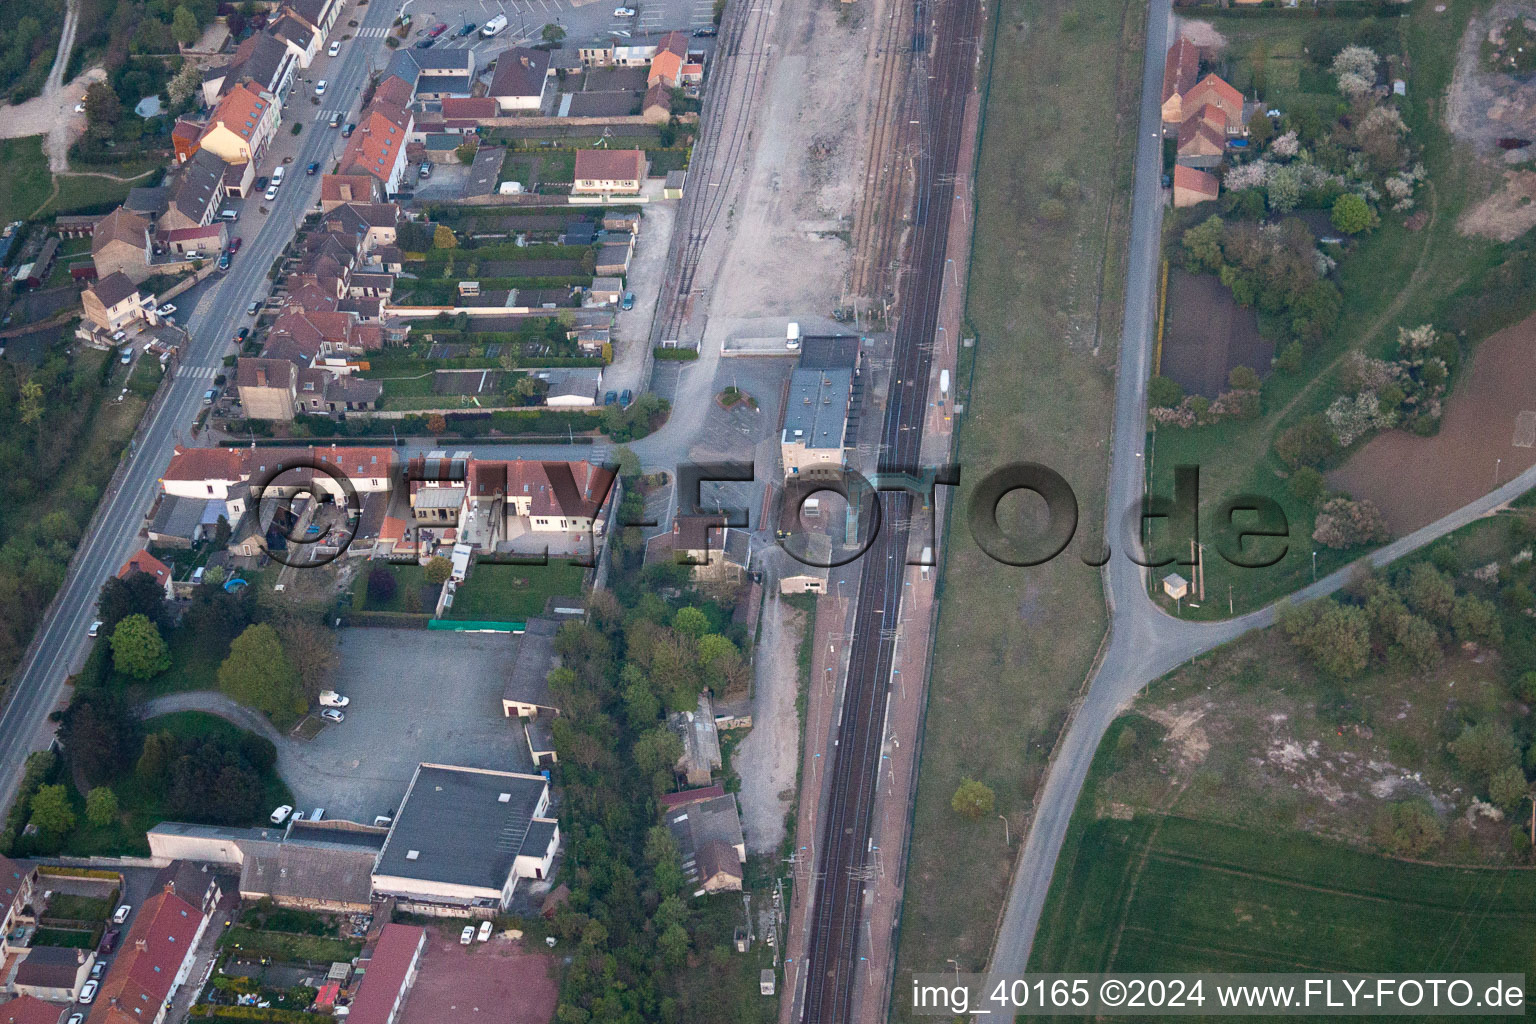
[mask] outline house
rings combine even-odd
[[[422,927],[390,923],[385,925],[370,953],[366,953],[360,966],[364,972],[345,1019],[351,1024],[394,1024],[417,975],[421,958],[426,947],[427,931]]]
[[[686,83],[697,83],[702,80],[703,70],[702,64],[689,61],[687,34],[677,31],[672,31],[661,37],[651,61],[647,82],[648,87],[662,85],[669,89],[675,89]]]
[[[1222,129],[1226,136],[1237,136],[1245,133],[1243,118],[1244,102],[1240,92],[1215,74],[1208,74],[1197,83],[1184,95],[1181,106],[1181,122],[1191,114],[1209,106],[1219,109]]]
[[[273,21],[269,22],[267,29],[268,34],[284,43],[300,68],[307,69],[318,52],[322,35],[304,20],[291,12],[285,10]]]
[[[176,497],[225,499],[233,487],[249,478],[247,466],[247,451],[235,448],[188,448],[178,445],[173,450],[173,456],[160,478],[162,494]]]
[[[679,737],[683,750],[676,764],[676,771],[684,776],[690,786],[708,786],[712,780],[712,772],[723,766],[711,699],[706,691],[700,694],[696,710],[672,712],[668,717],[668,728]]]
[[[150,187],[144,186],[131,188],[123,204],[124,208],[145,218],[151,227],[168,206],[171,189],[164,184]],[[194,126],[200,134],[202,126]]]
[[[1173,203],[1175,207],[1187,207],[1218,198],[1220,191],[1219,180],[1213,174],[1184,165],[1178,165],[1174,167],[1173,182]]]
[[[287,11],[301,18],[318,32],[322,39],[328,36],[344,5],[344,0],[287,0],[285,7]]]
[[[116,574],[116,578],[125,579],[136,571],[150,576],[160,583],[168,601],[174,597],[171,570],[167,565],[144,549],[140,549],[121,566]]]
[[[584,462],[544,462],[528,460],[471,460],[468,465],[465,497],[459,513],[459,537],[476,550],[530,554],[544,553],[588,554],[606,530],[606,508],[614,501],[615,477],[611,470]]]
[[[414,123],[412,114],[399,99],[399,90],[389,88],[397,79],[388,79],[376,92],[373,100],[365,111],[339,162],[339,172],[345,175],[367,174],[378,181],[385,195],[393,196],[401,190],[407,165],[406,142]]]
[[[204,499],[162,495],[154,509],[147,530],[148,539],[158,545],[187,550],[214,532],[219,516],[224,515],[227,521],[234,522],[225,514],[223,501],[216,499]]]
[[[750,556],[750,539],[747,531],[727,528],[725,515],[678,515],[674,516],[671,540],[672,557],[679,563],[691,566],[691,574],[694,579],[703,581],[739,579],[748,567]]]
[[[297,394],[298,369],[293,362],[286,359],[254,358],[241,357],[237,360],[235,381],[245,415],[250,419],[288,421],[293,419]]]
[[[211,915],[224,894],[219,877],[207,863],[198,864],[184,859],[179,859],[166,866],[155,877],[150,886],[150,892],[169,891],[199,909],[206,915]]]
[[[579,149],[575,155],[573,194],[607,194],[638,195],[647,173],[649,165],[643,150]]]
[[[800,366],[792,371],[781,439],[781,457],[786,477],[819,466],[841,466],[852,440],[850,428],[854,371],[845,367],[818,367]]]
[[[151,895],[142,903],[116,957],[101,984],[88,1019],[88,1024],[162,1024],[174,996],[186,979],[196,961],[195,950],[209,920],[198,908],[173,893],[162,891]]]
[[[745,857],[745,845],[735,795],[722,793],[670,806],[662,818],[678,845],[685,877],[706,892],[740,891]],[[704,859],[701,871],[700,853]]]
[[[502,52],[496,60],[496,67],[487,95],[495,100],[499,113],[503,115],[544,109],[547,99],[555,88],[555,84],[548,51],[529,48],[515,47]]]
[[[505,716],[521,718],[551,717],[560,713],[553,705],[547,677],[561,663],[553,643],[558,627],[558,622],[541,617],[529,619],[520,639],[512,670],[504,688],[502,703]]]
[[[299,66],[297,55],[284,41],[264,32],[256,32],[237,47],[229,64],[204,71],[201,85],[204,105],[214,107],[223,94],[241,82],[250,81],[261,91],[276,98],[280,104],[286,100]]]
[[[476,59],[474,50],[469,48],[455,49],[442,48],[422,50],[413,47],[397,50],[390,60],[381,90],[393,79],[399,81],[403,94],[394,101],[404,105],[414,100],[438,100],[451,97],[470,97],[476,73]]]
[[[476,97],[444,97],[440,107],[442,116],[447,123],[462,122],[478,122],[498,116],[499,105],[492,95]]]
[[[658,82],[648,88],[642,102],[641,114],[644,120],[653,124],[665,124],[670,121],[672,96],[671,87]]]
[[[559,840],[559,823],[545,816],[549,805],[549,782],[540,776],[426,763],[418,765],[373,872],[374,894],[395,898],[397,909],[409,913],[490,918],[505,911],[520,880],[548,878]]]
[[[611,345],[611,333],[609,327],[580,327],[568,332],[567,337],[576,342],[579,350],[585,355],[601,355],[607,346]]]
[[[400,210],[398,205],[391,203],[357,202],[342,202],[323,212],[323,222],[328,232],[339,232],[355,238],[361,253],[366,254],[382,245],[392,245],[396,242]]]
[[[1200,57],[1198,46],[1189,38],[1181,36],[1169,49],[1165,65],[1161,96],[1162,119],[1165,125],[1179,125],[1185,118],[1183,98],[1196,83]]]
[[[59,1024],[67,1006],[46,1002],[29,995],[22,995],[0,1005],[0,1024]]]
[[[1226,146],[1226,117],[1215,104],[1205,104],[1181,123],[1176,136],[1176,163],[1181,166],[1209,169],[1217,168],[1222,161]]]
[[[259,162],[279,127],[281,106],[269,95],[264,95],[251,82],[245,82],[227,92],[212,113],[197,140],[199,148],[211,151],[228,165]]]
[[[546,384],[545,404],[552,408],[589,408],[596,405],[602,386],[602,369],[576,369],[541,370],[536,376]]]
[[[225,174],[229,164],[209,149],[202,148],[177,169],[165,212],[156,221],[156,232],[163,238],[178,229],[200,228],[210,225],[214,220],[227,193]]]
[[[664,179],[663,194],[663,199],[681,199],[684,195],[687,171],[683,169],[676,169],[668,172]]]
[[[105,279],[117,272],[125,276],[136,285],[151,276],[150,259],[151,248],[149,220],[120,205],[97,224],[91,237],[91,255],[99,279]]]
[[[320,201],[322,214],[329,212],[338,206],[351,203],[374,203],[379,201],[382,197],[378,179],[368,174],[342,175],[322,175]]]
[[[85,318],[106,332],[115,332],[138,320],[153,320],[156,308],[154,296],[141,291],[134,280],[119,269],[94,282],[82,292],[82,307]]]
[[[595,277],[588,291],[583,304],[587,306],[613,306],[618,304],[624,291],[622,279],[616,277]]]
[[[308,415],[325,415],[344,418],[345,412],[374,410],[382,394],[383,382],[359,377],[349,374],[337,374],[321,368],[311,368],[298,371],[297,409]]]
[[[95,952],[83,949],[42,946],[33,946],[17,966],[10,985],[16,993],[55,1003],[72,1003],[78,998],[79,992],[96,960]]]
[[[36,916],[33,912],[32,902],[38,875],[36,866],[30,862],[0,856],[0,954],[8,955],[14,951],[10,938],[18,924],[34,923]]]
[[[372,908],[372,872],[389,830],[340,820],[315,822],[293,822],[277,841],[245,840],[239,843],[241,854],[239,892],[242,900],[269,899],[281,907],[327,913],[368,913]]]
[[[632,250],[632,244],[605,242],[599,246],[594,268],[597,274],[621,277],[628,272]]]

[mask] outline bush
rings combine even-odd
[[[1288,483],[1289,490],[1296,498],[1310,505],[1314,505],[1324,493],[1325,485],[1324,477],[1316,468],[1304,466],[1297,469],[1292,473]]]
[[[654,349],[655,359],[663,361],[696,361],[699,356],[697,349],[673,347],[658,347]]]
[[[951,805],[955,812],[971,819],[976,820],[993,812],[995,805],[995,794],[988,786],[974,779],[966,778],[960,784],[952,798]]]
[[[367,582],[367,596],[370,604],[388,604],[393,598],[397,589],[397,581],[393,572],[389,568],[380,567],[372,570],[369,574]]]
[[[1384,847],[1398,856],[1417,857],[1436,847],[1443,839],[1443,830],[1432,808],[1427,801],[1417,799],[1397,802],[1383,809],[1378,816],[1375,829],[1377,841]]]
[[[1151,378],[1148,388],[1148,402],[1150,406],[1155,408],[1160,407],[1171,408],[1176,407],[1183,401],[1184,391],[1178,383],[1167,377],[1159,375]]]
[[[1312,414],[1284,431],[1276,438],[1275,453],[1290,467],[1294,469],[1302,466],[1318,466],[1335,453],[1337,446],[1328,423],[1321,414]]]
[[[425,576],[428,583],[440,585],[448,580],[452,572],[451,562],[447,558],[440,556],[434,556],[425,567]]]

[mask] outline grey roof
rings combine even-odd
[[[18,985],[48,988],[73,988],[86,951],[81,949],[44,946],[34,946],[27,954],[16,971],[14,981]]]
[[[735,794],[727,793],[721,796],[688,804],[668,811],[664,818],[666,826],[677,842],[685,870],[696,876],[692,868],[700,850],[716,841],[735,848],[745,846]]]
[[[153,218],[164,212],[169,204],[171,190],[165,186],[156,186],[152,187],[135,187],[130,189],[123,205],[131,211]]]
[[[722,759],[712,705],[708,693],[703,691],[699,697],[696,710],[672,712],[668,719],[669,728],[682,740],[683,752],[677,766],[689,775],[691,781],[697,775],[707,782],[712,770],[722,768]]]
[[[554,650],[553,639],[559,623],[543,618],[534,618],[527,621],[524,634],[518,639],[518,648],[513,668],[504,689],[504,699],[543,706],[552,707],[547,677],[550,672],[559,665],[559,657]],[[423,488],[417,495],[427,493],[431,489]]]
[[[531,753],[546,753],[555,751],[553,735],[553,716],[539,716],[525,720],[524,727]]]
[[[542,855],[548,848],[555,835],[558,825],[554,819],[535,819],[530,824],[524,845],[530,854]]]
[[[92,291],[103,305],[110,308],[137,292],[139,287],[121,271],[116,271],[97,281],[92,287]]]
[[[851,335],[835,335],[831,336],[807,336],[801,339],[802,346],[796,367],[803,369],[856,369],[859,353],[859,337]]]
[[[289,825],[284,843],[350,849],[364,849],[376,854],[383,846],[388,834],[387,828],[371,826],[339,819],[310,822],[295,818]]]
[[[584,67],[578,50],[571,48],[559,48],[548,52],[550,63],[550,67],[558,71],[567,71],[580,72]]]
[[[150,533],[192,541],[201,523],[207,502],[204,498],[163,495],[150,527]]]
[[[469,97],[472,91],[473,81],[469,76],[457,75],[434,75],[421,77],[415,84],[418,92],[451,97]]]
[[[790,392],[784,420],[783,443],[799,443],[810,449],[834,449],[843,447],[851,393],[852,370],[827,368],[823,369],[796,369],[791,376]]]
[[[633,114],[642,101],[642,96],[637,92],[625,91],[588,91],[579,93],[570,94],[569,102],[563,112],[566,116],[603,117],[619,117]]]
[[[151,834],[248,842],[278,842],[282,838],[283,830],[279,828],[248,828],[166,821],[158,824],[147,831]]]
[[[664,188],[682,188],[685,184],[687,171],[683,169],[675,169],[667,172],[664,181]]]
[[[285,14],[272,24],[268,32],[286,39],[302,49],[308,49],[315,35],[314,30],[302,20],[291,15]]]
[[[383,382],[379,380],[362,378],[348,374],[332,376],[325,386],[324,398],[328,401],[360,403],[376,402],[382,394]]]
[[[293,899],[316,899],[365,905],[369,903],[372,891],[371,879],[376,853],[368,848],[351,849],[333,845],[316,845],[289,842],[275,848],[248,852],[242,867],[239,888],[242,895],[282,897]]]
[[[602,386],[602,373],[600,369],[576,369],[541,371],[539,376],[547,381],[548,385],[547,397],[575,396],[595,399],[597,390]]]
[[[421,763],[413,777],[375,869],[375,874],[499,890],[506,884],[516,857],[523,851],[542,857],[543,849],[534,849],[528,844],[534,812],[548,790],[543,777]]]
[[[466,198],[489,195],[497,190],[499,174],[506,148],[481,145],[476,154],[469,175],[469,180],[465,185],[463,191]]]
[[[187,860],[176,860],[159,872],[153,880],[150,891],[157,892],[169,887],[175,894],[195,906],[200,906],[216,878],[216,874],[205,864],[197,864]]]
[[[501,52],[496,61],[496,68],[487,94],[493,97],[538,97],[546,90],[551,57],[547,51],[525,48],[514,48]]]
[[[191,220],[201,220],[212,205],[219,185],[222,181],[227,165],[223,160],[207,149],[200,149],[181,168],[177,182],[173,187],[170,204]]]

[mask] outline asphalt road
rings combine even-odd
[[[1099,742],[1113,719],[1145,685],[1200,654],[1274,622],[1279,603],[1221,623],[1193,623],[1168,616],[1148,596],[1144,569],[1125,556],[1126,525],[1133,524],[1145,481],[1142,463],[1146,419],[1145,396],[1153,339],[1155,282],[1163,207],[1159,182],[1162,168],[1160,94],[1167,47],[1170,0],[1151,0],[1134,182],[1131,243],[1118,378],[1106,535],[1119,543],[1104,570],[1106,599],[1111,614],[1110,641],[1084,698],[1051,762],[1014,878],[989,971],[1001,977],[1023,974],[1066,831]],[[1535,467],[1482,498],[1360,560],[1381,567],[1485,515],[1536,486]],[[1302,602],[1333,593],[1350,580],[1354,563],[1293,594],[1288,600]]]
[[[96,523],[80,543],[64,585],[38,631],[34,647],[14,679],[10,700],[0,720],[0,806],[10,802],[27,754],[48,744],[47,716],[61,700],[65,679],[82,662],[99,587],[143,543],[138,532],[157,491],[159,476],[176,444],[184,442],[230,346],[236,328],[250,323],[244,312],[249,301],[264,297],[270,289],[267,272],[317,198],[320,178],[305,176],[302,168],[311,161],[325,162],[341,151],[340,133],[311,122],[310,84],[296,80],[274,152],[293,155],[288,178],[265,216],[255,213],[255,201],[231,232],[245,240],[228,273],[203,292],[191,311],[181,310],[190,338],[161,404],[145,424],[117,487],[104,496]],[[346,96],[355,112],[367,74],[369,54],[375,66],[381,66],[382,36],[349,40],[336,60],[319,59],[304,76],[329,78],[328,98]],[[389,26],[396,8],[380,1],[364,7],[361,28]],[[296,118],[307,125],[296,141],[289,133],[288,123]],[[345,12],[333,31],[336,38],[348,31]]]

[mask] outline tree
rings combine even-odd
[[[111,638],[114,669],[136,680],[147,681],[170,667],[169,650],[157,627],[144,614],[133,614],[121,620],[114,629]]]
[[[1455,605],[1455,591],[1452,580],[1426,561],[1412,565],[1406,579],[1399,584],[1399,590],[1410,608],[1440,626],[1450,626]]]
[[[1182,238],[1182,243],[1186,256],[1186,264],[1193,273],[1215,273],[1222,267],[1222,241],[1224,226],[1221,218],[1214,215],[1202,223],[1186,230]]]
[[[1354,605],[1342,605],[1330,599],[1322,599],[1282,612],[1280,624],[1292,641],[1305,652],[1320,670],[1330,675],[1345,679],[1352,677],[1366,666],[1370,651],[1370,621],[1364,609]]]
[[[94,82],[87,89],[84,100],[88,122],[93,129],[109,132],[121,118],[122,112],[121,102],[111,87],[102,82]]]
[[[367,579],[366,592],[367,598],[370,604],[377,606],[387,605],[393,598],[397,590],[397,580],[394,573],[389,568],[381,566],[370,571]]]
[[[310,617],[288,612],[272,620],[285,652],[298,671],[306,700],[314,701],[335,676],[340,663],[336,634],[332,629]],[[256,759],[250,758],[253,764],[260,767]]]
[[[1183,401],[1184,395],[1183,388],[1175,381],[1165,376],[1157,375],[1150,379],[1148,389],[1148,405],[1153,408],[1175,408]]]
[[[981,781],[969,778],[964,778],[953,795],[951,805],[955,812],[973,820],[977,820],[993,812],[995,804],[995,793]]]
[[[179,6],[175,9],[171,29],[172,35],[175,40],[184,46],[189,46],[197,41],[200,32],[195,15],[185,6]]]
[[[204,584],[214,587],[219,587],[224,583],[226,576],[225,568],[217,566],[206,567],[203,579]]]
[[[1477,643],[1496,646],[1503,641],[1502,627],[1496,607],[1490,602],[1472,595],[1463,595],[1455,600],[1451,615],[1452,628],[1458,641],[1464,643]]]
[[[1352,193],[1339,196],[1334,203],[1331,214],[1331,221],[1336,228],[1346,234],[1353,235],[1373,229],[1379,225],[1379,217],[1363,197]]]
[[[120,622],[132,615],[140,615],[157,625],[165,625],[165,592],[160,581],[146,573],[135,571],[122,578],[112,577],[103,584],[98,600],[98,614],[102,623],[102,630],[109,637]]]
[[[1334,453],[1337,447],[1327,421],[1318,413],[1304,418],[1295,425],[1282,432],[1277,438],[1275,444],[1276,454],[1292,469],[1302,466],[1317,466]]]
[[[434,434],[441,434],[447,430],[447,423],[445,418],[441,414],[433,413],[427,419],[427,427],[430,432]]]
[[[28,378],[20,384],[17,408],[19,421],[25,425],[31,425],[40,421],[44,411],[43,392],[42,385],[35,380]]]
[[[686,606],[679,609],[674,617],[673,626],[677,633],[696,639],[702,636],[708,629],[709,624],[707,616],[699,609],[691,606]]]
[[[142,726],[135,707],[129,704],[117,690],[94,689],[77,693],[60,719],[59,738],[71,765],[91,786],[104,783],[115,778],[127,770],[141,750]]]
[[[1292,473],[1288,482],[1288,488],[1295,497],[1309,505],[1315,504],[1325,491],[1325,479],[1318,470],[1309,466],[1304,466],[1297,469]]]
[[[149,734],[144,739],[141,753],[135,766],[135,774],[144,783],[157,786],[162,784],[173,763],[180,753],[180,745],[176,736],[167,730]]]
[[[73,829],[76,819],[68,798],[66,786],[62,784],[40,786],[30,802],[31,813],[29,823],[40,831],[55,837],[65,835]]]
[[[1324,502],[1316,517],[1313,539],[1327,548],[1339,549],[1384,541],[1389,536],[1384,517],[1376,506],[1368,500],[1355,501],[1344,497],[1335,497]]]
[[[284,651],[277,632],[268,624],[256,624],[246,628],[231,645],[229,654],[218,670],[219,688],[234,700],[267,713],[276,722],[285,722],[307,707],[300,689],[299,676]]]
[[[566,32],[562,26],[552,23],[546,23],[541,30],[541,37],[544,42],[555,46],[565,38]]]
[[[610,452],[610,457],[618,475],[622,478],[631,478],[639,475],[642,471],[642,465],[639,458],[627,445],[617,445]]]
[[[1490,778],[1488,790],[1491,802],[1508,811],[1516,811],[1528,794],[1528,783],[1522,770],[1516,765],[1512,764],[1499,770]]]
[[[1257,373],[1254,369],[1240,365],[1234,367],[1229,373],[1228,384],[1230,389],[1244,391],[1256,391],[1260,389],[1261,383]]]
[[[1465,772],[1484,786],[1500,771],[1517,763],[1516,744],[1508,729],[1490,721],[1464,727],[1460,736],[1448,744],[1448,748]]]
[[[450,249],[457,247],[457,241],[453,231],[447,225],[439,224],[434,227],[432,238],[432,244],[434,249]]]
[[[1375,830],[1377,841],[1391,852],[1399,856],[1414,857],[1420,856],[1437,846],[1443,838],[1443,830],[1432,807],[1425,800],[1415,799],[1393,803],[1378,813]]]
[[[452,564],[448,559],[442,556],[435,556],[430,559],[425,568],[425,578],[429,584],[440,585],[447,581],[452,573]]]
[[[119,811],[118,799],[112,789],[104,786],[99,786],[90,790],[86,798],[86,819],[92,826],[103,827],[111,825],[116,819]]]

